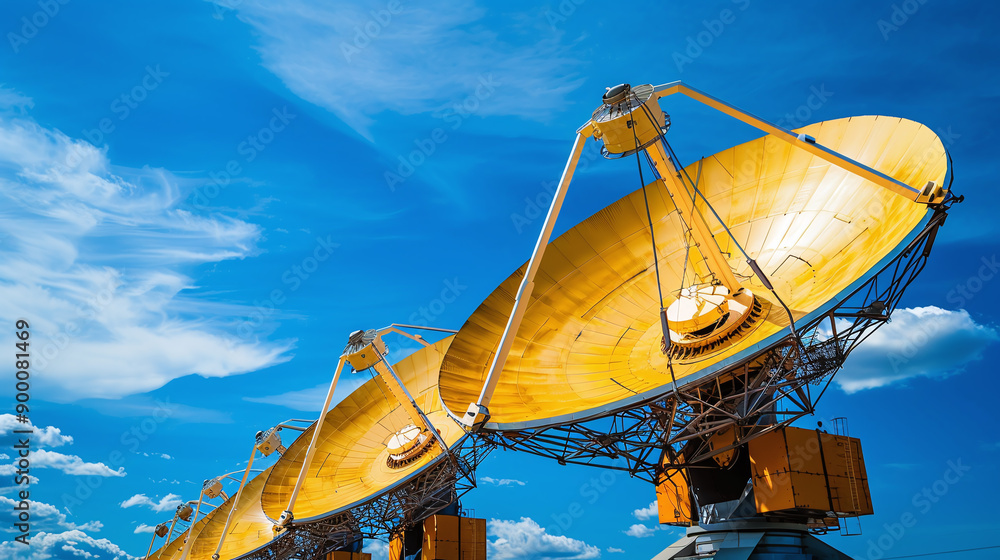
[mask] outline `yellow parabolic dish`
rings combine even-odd
[[[260,506],[260,495],[271,469],[267,469],[249,481],[241,494],[232,517],[225,541],[220,551],[220,559],[227,560],[245,554],[268,543],[272,538],[272,523],[264,515]],[[194,539],[187,560],[211,560],[233,505],[234,496],[197,521],[193,530]],[[150,560],[178,560],[182,557],[183,534],[169,544],[150,556]]]
[[[333,408],[326,417],[309,471],[298,496],[293,512],[296,521],[326,516],[378,495],[410,477],[433,461],[441,458],[441,450],[435,443],[425,455],[400,469],[388,466],[389,453],[387,445],[396,433],[413,423],[378,376],[367,382]],[[397,375],[448,445],[455,444],[465,433],[443,410],[436,385],[441,362],[454,337],[448,337],[428,347],[422,348],[393,366]],[[265,486],[261,501],[264,513],[275,521],[287,506],[292,489],[299,474],[312,431],[311,427],[297,438],[274,466]]]
[[[535,287],[489,408],[492,417],[487,429],[517,429],[557,424],[592,417],[630,401],[651,397],[667,389],[671,379],[661,347],[658,298],[649,229],[641,190],[634,191],[571,229],[549,244],[535,280]],[[907,200],[769,135],[718,153],[686,168],[742,246],[754,257],[798,320],[833,303],[837,295],[866,275],[884,258],[896,252],[928,214],[927,206]],[[942,143],[930,129],[916,122],[884,116],[863,116],[816,123],[798,131],[816,138],[817,142],[920,190],[930,180],[942,185],[949,167]],[[446,407],[459,416],[477,399],[525,270],[523,265],[486,299],[457,334],[441,367],[440,392]],[[682,226],[664,188],[648,188],[666,306],[680,285],[685,253]],[[673,365],[680,384],[708,375],[787,334],[783,310],[773,304],[767,320],[726,350],[694,363]],[[742,285],[765,299],[774,299],[754,276],[719,222],[699,199],[699,207]]]

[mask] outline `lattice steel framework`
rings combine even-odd
[[[812,412],[849,353],[888,319],[906,289],[924,267],[939,227],[944,223],[951,201],[937,206],[925,226],[901,252],[829,311],[802,324],[796,324],[799,339],[791,335],[747,360],[716,375],[689,383],[637,404],[593,418],[551,427],[510,431],[480,431],[478,437],[493,445],[555,459],[561,464],[583,464],[624,471],[655,484],[665,464],[674,467],[696,467],[695,463],[739,446],[760,435],[787,425]],[[720,447],[706,437],[733,427],[733,442]]]
[[[423,521],[427,517],[449,505],[476,486],[475,472],[478,465],[494,447],[491,442],[477,438],[465,437],[449,449],[450,453],[442,456],[419,475],[397,487],[341,512],[318,520],[305,520],[297,522],[265,546],[239,557],[242,560],[309,560],[322,558],[326,552],[345,548],[362,538],[384,538]]]

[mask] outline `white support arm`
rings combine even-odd
[[[286,509],[281,515],[278,526],[283,528],[293,517],[292,511],[299,492],[310,467],[319,438],[322,426],[326,416],[342,370],[346,362],[346,355],[342,355],[339,360],[321,411],[316,423],[301,469],[294,486]]]
[[[753,115],[706,93],[677,81],[655,87],[654,91],[658,97],[662,98],[676,93],[680,93],[705,105],[757,128],[851,173],[913,201],[921,197],[922,191],[912,187],[857,161],[842,155],[802,135],[798,135],[792,132]]]
[[[187,557],[191,549],[194,540],[194,534],[193,530],[197,520],[204,497],[204,489],[199,493],[199,497],[191,523],[187,531],[187,536],[185,539],[183,549],[180,560],[186,560]]]
[[[233,514],[237,508],[242,492],[246,485],[247,479],[252,467],[257,450],[255,443],[252,447],[252,453],[240,483],[238,490],[233,499],[233,503],[230,509],[215,552],[212,556],[213,560],[219,560],[219,554],[226,538]]]
[[[491,364],[482,390],[477,403],[472,404],[461,422],[468,427],[472,427],[482,409],[487,409],[497,385],[502,370],[505,364],[512,344],[521,322],[534,287],[534,278],[548,244],[569,185],[578,162],[588,135],[581,129],[576,138],[572,150],[561,177],[530,260],[516,296],[510,316]]]

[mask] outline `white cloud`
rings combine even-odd
[[[64,551],[69,552],[75,556],[87,559],[93,558],[96,556],[88,551],[77,548],[71,544],[65,544],[60,548]]]
[[[79,456],[65,454],[41,449],[32,452],[32,466],[44,468],[53,468],[70,475],[87,476],[118,477],[123,477],[127,474],[122,466],[117,470],[113,470],[102,462],[92,463],[83,461]]]
[[[31,535],[30,546],[26,547],[20,543],[12,541],[0,543],[0,558],[31,560],[64,560],[82,557],[86,558],[97,557],[102,559],[119,560],[139,560],[139,558],[130,555],[117,545],[104,538],[98,539],[91,536],[82,530],[76,529],[58,533],[41,532]]]
[[[365,539],[363,551],[372,555],[371,560],[388,560],[388,543],[375,539]]]
[[[22,114],[34,106],[33,100],[15,91],[0,85],[0,110],[7,111],[11,111]]]
[[[42,446],[51,447],[57,447],[66,444],[73,444],[73,438],[62,434],[60,428],[49,426],[42,428],[35,426],[30,423],[22,423],[18,421],[16,416],[11,414],[0,414],[0,436],[5,436],[12,433],[17,429],[28,429],[32,430],[31,438],[33,446],[38,447]],[[1,459],[5,459],[8,457],[2,457]]]
[[[254,371],[288,360],[292,342],[268,343],[236,338],[234,324],[249,312],[250,307],[209,305],[184,291],[197,286],[183,271],[196,265],[254,255],[260,228],[244,221],[219,215],[203,216],[182,208],[185,182],[163,170],[114,167],[103,150],[40,125],[29,118],[0,112],[0,204],[7,210],[0,226],[0,321],[10,324],[23,316],[31,319],[34,382],[49,400],[70,401],[91,397],[116,398],[159,388],[171,380],[188,374],[219,377]],[[0,103],[12,101],[0,93]]]
[[[885,386],[916,377],[942,377],[961,372],[967,365],[982,358],[983,351],[1000,338],[995,328],[977,324],[966,310],[951,311],[932,306],[899,309],[894,312],[891,321],[880,328],[852,352],[843,369],[834,377],[840,387],[848,393]]]
[[[609,553],[623,553],[626,552],[622,549],[614,547],[609,547],[605,550]]]
[[[10,476],[9,481],[13,483],[13,477],[18,469],[15,465],[0,465],[0,476],[6,477]],[[18,491],[25,489],[22,485],[13,485],[11,486],[0,487],[0,495],[16,495]],[[32,475],[28,475],[28,485],[34,485],[38,483],[39,479]]]
[[[155,526],[152,526],[142,523],[137,526],[133,532],[135,534],[149,533],[153,533],[155,529]]]
[[[497,486],[511,486],[515,485],[520,486],[524,486],[527,484],[522,481],[514,479],[495,479],[491,477],[480,477],[479,480],[483,482]]]
[[[163,453],[151,453],[143,452],[142,455],[146,457],[154,457],[161,458],[169,460],[174,458],[171,455]]]
[[[653,500],[647,507],[634,510],[632,515],[640,521],[645,521],[658,516],[658,509],[657,502]]]
[[[124,501],[119,505],[123,508],[127,508],[135,506],[144,506],[158,513],[176,510],[177,505],[178,506],[184,503],[178,494],[169,493],[157,501],[148,497],[144,494],[136,494]]]
[[[475,104],[474,115],[510,115],[543,121],[551,117],[552,109],[565,106],[566,96],[584,82],[576,73],[581,63],[572,57],[559,32],[538,34],[539,21],[495,10],[486,17],[488,9],[467,3],[457,4],[440,0],[417,3],[402,2],[397,14],[389,14],[385,0],[356,3],[322,3],[305,0],[291,0],[279,3],[248,1],[238,4],[239,18],[253,27],[260,35],[260,51],[264,66],[279,77],[291,91],[303,99],[327,109],[365,137],[375,115],[387,110],[405,115],[443,111],[473,95],[484,80],[495,82],[495,89]]]
[[[488,534],[496,539],[487,541],[489,558],[493,560],[552,560],[556,559],[575,560],[582,560],[600,557],[600,549],[579,540],[564,536],[551,535],[535,521],[529,518],[522,517],[519,521],[490,519]]]
[[[624,533],[629,536],[637,538],[645,538],[650,537],[656,534],[656,530],[645,525],[641,524],[633,524]]]
[[[99,531],[104,525],[99,521],[92,521],[79,525],[67,520],[67,516],[54,506],[43,502],[30,500],[29,504],[33,531],[48,530],[59,528],[86,531]],[[0,510],[7,511],[12,511],[15,506],[19,505],[19,501],[0,495]]]

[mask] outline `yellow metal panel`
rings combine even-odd
[[[671,378],[661,344],[657,290],[642,191],[635,191],[566,232],[550,244],[535,280],[535,287],[491,403],[492,423],[544,425],[561,416],[600,409],[630,396],[664,387]],[[758,260],[797,319],[822,306],[892,251],[924,218],[927,208],[871,182],[851,175],[819,157],[768,135],[703,160],[699,188],[711,201],[724,201],[730,229],[751,256]],[[812,124],[800,130],[828,147],[842,146],[843,154],[920,189],[928,180],[943,184],[948,166],[940,140],[925,126],[896,118],[868,116]],[[512,306],[523,272],[523,267],[507,279],[482,303],[456,336],[441,367],[440,392],[446,407],[459,416],[477,399]],[[655,183],[648,189],[666,306],[680,286],[686,254],[678,214]],[[680,380],[696,375],[785,328],[787,322],[779,306],[774,304],[762,325],[731,346],[695,363],[674,364],[674,372]],[[744,286],[766,299],[769,295],[728,240],[721,225],[709,213],[707,221]],[[686,169],[693,178],[698,174],[697,162]]]
[[[297,499],[293,512],[297,520],[328,514],[371,496],[404,479],[440,456],[441,450],[435,445],[423,456],[402,468],[391,468],[387,462],[389,453],[386,443],[394,433],[413,422],[381,379],[377,377],[368,381],[331,410],[325,418],[315,454]],[[449,446],[465,434],[443,411],[437,392],[436,380],[441,361],[453,338],[449,337],[431,346],[423,348],[394,365],[395,372]],[[289,446],[287,451],[272,468],[260,498],[263,513],[270,519],[277,519],[287,505],[290,494],[300,470],[314,427],[310,427]]]
[[[402,535],[397,535],[392,537],[389,544],[388,560],[403,560],[403,539]]]

